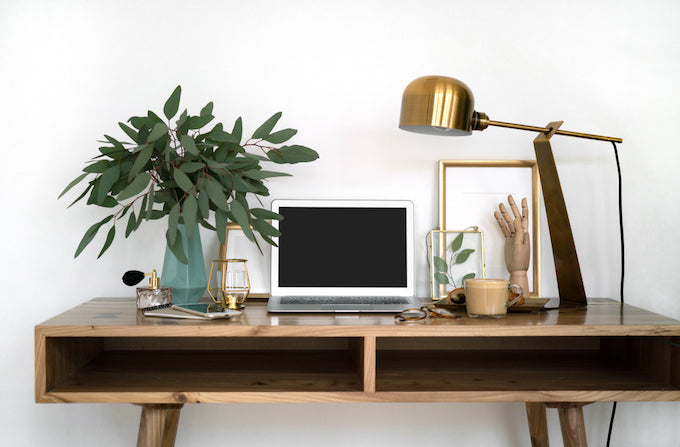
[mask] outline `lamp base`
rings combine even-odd
[[[587,307],[587,301],[567,210],[555,163],[550,141],[562,122],[552,122],[547,126],[550,130],[549,132],[541,133],[535,138],[534,143],[536,158],[545,205],[557,279],[560,303],[559,308],[572,308]]]

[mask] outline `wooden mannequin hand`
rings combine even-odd
[[[511,282],[520,285],[523,290],[523,297],[529,297],[529,288],[527,276],[527,272],[530,260],[530,240],[528,230],[528,208],[526,198],[523,198],[521,203],[522,209],[521,214],[512,196],[508,196],[508,202],[514,215],[514,219],[510,216],[502,202],[499,206],[500,212],[496,211],[494,215],[505,237],[505,260],[506,266],[511,275],[510,278]]]

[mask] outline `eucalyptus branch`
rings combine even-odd
[[[262,157],[251,157],[248,161],[241,157],[226,157],[221,149],[223,143],[240,143],[242,136],[241,118],[237,119],[231,134],[224,131],[221,123],[213,126],[211,130],[201,135],[201,129],[214,119],[212,102],[205,106],[197,116],[190,116],[185,110],[179,118],[180,125],[172,126],[171,122],[179,110],[181,91],[179,85],[164,104],[163,113],[167,122],[151,111],[147,115],[131,117],[127,122],[131,124],[118,123],[120,127],[134,143],[121,142],[107,135],[105,143],[110,145],[99,148],[101,153],[61,193],[60,198],[90,174],[98,175],[71,205],[88,196],[87,203],[108,207],[118,207],[114,213],[93,225],[87,230],[76,251],[75,257],[91,242],[101,227],[113,219],[113,223],[100,254],[106,251],[115,237],[115,224],[132,208],[126,231],[126,237],[153,213],[154,219],[168,214],[168,246],[179,260],[186,259],[182,250],[181,238],[177,237],[178,216],[183,215],[185,224],[207,223],[208,210],[216,210],[215,224],[220,242],[224,243],[226,219],[234,219],[250,240],[256,243],[251,227],[267,242],[274,243],[269,237],[278,236],[277,232],[267,221],[281,217],[262,208],[250,209],[246,201],[236,200],[239,185],[242,181],[255,188],[256,193],[239,191],[257,196],[269,192],[262,182],[267,178],[286,174],[278,172],[261,170]],[[319,155],[312,149],[302,146],[273,146],[286,142],[298,132],[293,129],[274,130],[282,114],[278,112],[265,121],[241,147],[245,149],[255,147],[263,151],[269,161],[278,164],[289,164],[314,161]],[[163,210],[153,210],[153,194],[163,192]],[[145,198],[151,201],[146,209],[140,209],[139,216],[135,216],[134,205]],[[213,170],[209,164],[221,166]]]

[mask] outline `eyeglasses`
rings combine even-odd
[[[444,309],[431,308],[426,306],[423,306],[417,309],[415,308],[407,309],[395,315],[394,317],[397,322],[416,321],[431,318],[448,318],[453,319],[460,318],[461,316]]]

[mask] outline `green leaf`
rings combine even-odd
[[[259,154],[244,153],[243,155],[244,157],[259,161],[270,161],[270,159],[269,158]]]
[[[146,165],[150,159],[153,151],[153,146],[149,144],[143,146],[142,150],[138,153],[136,158],[132,166],[128,175],[128,182],[131,182]]]
[[[188,135],[182,135],[180,138],[181,145],[190,153],[194,155],[199,155],[199,151],[196,145],[194,140]]]
[[[435,280],[441,284],[448,284],[450,283],[448,278],[444,273],[438,272],[434,274],[434,276]]]
[[[204,220],[202,220],[198,223],[202,226],[207,229],[211,231],[217,231],[216,228],[209,223]]]
[[[115,225],[110,228],[110,229],[107,235],[107,237],[103,246],[103,247],[98,256],[99,259],[108,248],[109,248],[113,241],[115,236]]]
[[[241,141],[237,139],[232,135],[222,130],[218,129],[214,129],[206,136],[211,140],[220,143],[233,143],[237,144]]]
[[[187,121],[188,129],[199,129],[206,125],[215,118],[213,115],[208,115],[204,116],[190,116]]]
[[[114,165],[105,171],[101,176],[97,193],[97,203],[103,203],[113,184],[119,179],[120,169],[118,165]]]
[[[102,173],[111,166],[112,162],[107,160],[101,160],[94,163],[90,164],[83,169],[83,172],[88,173],[98,173],[96,174]]]
[[[170,240],[169,235],[170,230],[166,231],[166,239],[168,243],[168,247],[169,247],[171,251],[180,262],[184,264],[188,264],[188,260],[183,247],[183,241],[182,243],[183,238],[181,234],[177,233],[175,239],[171,244]]]
[[[91,226],[86,232],[84,236],[80,242],[75,253],[74,258],[78,256],[86,247],[93,239],[97,233],[100,227],[112,219],[114,215],[110,215],[105,218],[99,222]]]
[[[180,213],[180,204],[176,203],[172,208],[169,213],[168,227],[167,236],[169,245],[173,245],[176,241],[178,233],[178,228]]]
[[[129,151],[123,148],[111,147],[105,146],[107,147],[102,147],[98,148],[101,154],[94,158],[98,158],[106,156],[114,160],[121,160],[127,156],[125,155],[129,155]]]
[[[153,206],[155,198],[155,188],[151,188],[148,194],[145,198],[149,197],[148,198],[148,203],[145,211],[144,207],[143,205],[140,209],[140,217],[141,217],[143,213],[147,221],[150,217],[153,211]]]
[[[271,161],[281,164],[292,164],[302,162],[309,162],[318,159],[318,153],[312,149],[302,146],[295,145],[291,146],[284,146],[280,148],[270,150],[267,155]]]
[[[147,138],[147,142],[153,142],[157,140],[168,133],[168,128],[166,124],[161,122],[162,123],[156,123],[153,127],[150,133]]]
[[[257,218],[262,219],[267,219],[282,220],[283,216],[279,214],[266,209],[260,208],[252,208],[250,211],[251,214]]]
[[[252,137],[254,139],[263,139],[267,137],[271,132],[281,117],[283,112],[278,112],[264,122],[254,133]]]
[[[209,102],[200,112],[200,116],[203,116],[212,115],[213,106],[213,102]]]
[[[209,199],[208,195],[206,191],[201,190],[199,193],[198,198],[198,204],[200,213],[203,218],[208,218],[209,216]]]
[[[59,199],[64,195],[71,189],[81,181],[88,175],[88,173],[84,173],[80,175],[75,179],[69,183],[66,187],[60,194],[57,199]]]
[[[256,170],[251,170],[249,171],[241,172],[240,174],[245,177],[256,180],[259,180],[267,178],[287,176],[291,176],[291,174],[279,172],[272,171]]]
[[[237,143],[241,143],[240,142],[242,138],[242,118],[238,117],[235,123],[232,131],[231,134],[235,139]]]
[[[148,118],[147,122],[147,126],[149,127],[153,127],[156,123],[163,123],[164,121],[156,114],[152,111],[150,109],[147,113]]]
[[[459,264],[464,263],[475,250],[473,249],[464,249],[457,255],[456,259],[455,264]]]
[[[183,172],[188,174],[191,173],[195,172],[205,167],[205,163],[201,162],[188,162],[181,164],[179,167]]]
[[[117,197],[119,201],[127,199],[134,196],[138,194],[147,187],[151,179],[150,173],[142,172],[136,176],[132,182],[119,193]]]
[[[118,215],[117,220],[119,220],[123,218],[132,208],[133,210],[132,204],[126,206],[124,206],[121,213]]]
[[[236,221],[240,226],[245,235],[249,240],[254,241],[254,236],[250,227],[250,224],[248,216],[248,212],[239,201],[235,200],[231,202],[231,212],[234,217]]]
[[[119,126],[128,136],[130,138],[135,142],[138,143],[138,139],[139,137],[138,132],[137,132],[125,124],[121,122],[118,122]]]
[[[265,236],[277,237],[281,235],[281,232],[275,228],[270,224],[264,220],[256,219],[251,222],[254,228],[260,235]]]
[[[215,220],[216,224],[215,226],[218,238],[221,244],[226,244],[226,228],[228,221],[228,217],[226,212],[220,209],[215,212]]]
[[[268,136],[263,138],[264,140],[274,144],[279,144],[287,141],[294,136],[298,131],[294,129],[284,129],[268,135]]]
[[[176,122],[176,128],[177,132],[181,134],[185,134],[188,129],[186,128],[185,127],[188,117],[188,111],[185,109],[180,116]]]
[[[442,258],[434,255],[433,259],[434,265],[436,269],[443,272],[447,272],[448,270],[448,265],[446,261]]]
[[[465,280],[470,279],[471,279],[475,278],[476,274],[474,273],[470,273],[462,277],[461,282],[464,285]]]
[[[214,161],[214,160],[207,158],[203,157],[208,167],[214,170],[221,170],[226,168],[230,168],[230,165],[226,163]]]
[[[135,214],[133,210],[129,217],[128,222],[126,227],[125,238],[128,238],[131,233],[135,230],[136,226],[136,223]]]
[[[453,240],[450,246],[450,248],[451,252],[455,252],[459,250],[461,248],[463,240],[463,233],[459,233],[457,237]]]
[[[179,187],[183,190],[188,193],[194,189],[194,184],[190,179],[182,170],[178,168],[173,168],[173,178]]]
[[[173,92],[164,105],[164,113],[165,117],[169,120],[173,118],[176,114],[178,110],[180,100],[181,92],[181,86],[178,85]]]
[[[220,179],[225,187],[231,190],[245,192],[252,192],[252,188],[246,183],[237,175],[225,176],[227,175],[220,175]],[[219,171],[218,174],[222,174]]]
[[[149,121],[147,117],[133,116],[135,117],[132,117],[127,121],[131,123],[133,127],[139,130],[140,129],[144,126],[149,126]]]
[[[144,126],[143,125],[139,132],[139,135],[137,143],[139,144],[143,144],[147,142],[147,139],[150,131],[150,127]]]
[[[209,177],[208,181],[205,184],[205,189],[211,201],[219,208],[225,211],[229,211],[229,205],[224,192],[222,188],[217,181]]]
[[[93,187],[94,186],[90,183],[86,189],[67,207],[69,208],[82,199]]]
[[[115,207],[119,204],[118,202],[114,197],[110,196],[106,196],[103,201],[98,203],[98,205],[107,208],[111,208]]]
[[[198,207],[196,199],[193,195],[189,195],[184,201],[182,210],[182,214],[184,221],[186,233],[188,238],[193,237],[194,231],[196,225],[197,217]]]
[[[109,143],[113,144],[115,148],[121,150],[125,150],[123,144],[114,138],[110,136],[105,134],[104,136],[107,140]]]

